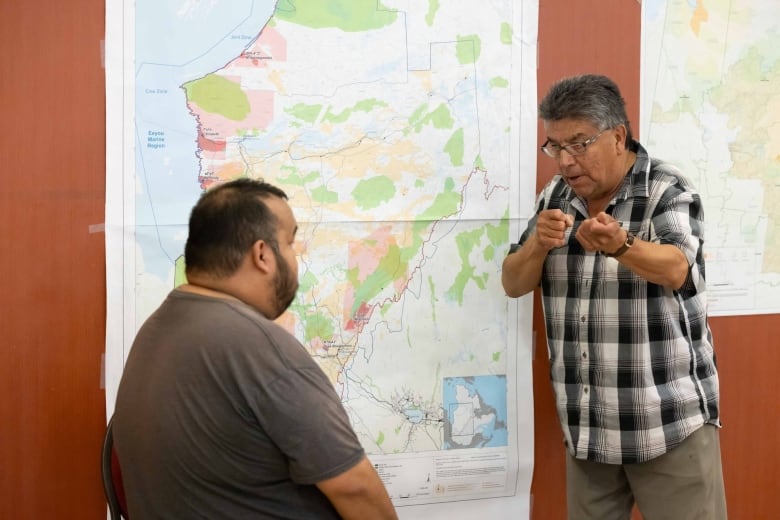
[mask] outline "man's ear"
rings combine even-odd
[[[257,240],[252,246],[250,254],[252,263],[254,267],[265,273],[271,272],[275,261],[275,256],[271,247],[268,243],[263,240]]]
[[[627,127],[623,124],[622,124],[615,128],[616,135],[615,133],[616,144],[618,151],[624,151],[628,148],[627,139]]]

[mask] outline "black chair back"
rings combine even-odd
[[[107,425],[102,448],[101,463],[101,471],[104,491],[109,510],[111,520],[116,520],[129,519],[126,506],[124,492],[122,485],[121,472],[116,454],[113,448],[113,416],[109,421]]]

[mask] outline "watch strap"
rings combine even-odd
[[[625,241],[618,249],[618,250],[613,253],[603,253],[608,257],[615,258],[620,256],[626,252],[630,248],[631,248],[634,242],[635,236],[629,232],[627,232]]]

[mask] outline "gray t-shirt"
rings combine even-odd
[[[242,303],[174,290],[138,332],[123,372],[114,413],[114,441],[122,470],[130,517],[136,520],[151,518],[317,518],[340,518],[328,500],[313,484],[338,475],[356,465],[365,455],[331,382],[300,343],[285,330]]]

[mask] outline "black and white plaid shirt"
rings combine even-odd
[[[719,425],[718,378],[711,334],[708,324],[703,245],[703,216],[700,196],[675,167],[649,158],[645,149],[637,142],[630,143],[637,155],[635,164],[606,210],[637,238],[651,243],[676,245],[684,254],[690,267],[687,279],[678,291],[646,281],[614,259],[597,252],[586,252],[574,237],[581,222],[587,218],[587,208],[558,174],[546,185],[537,199],[536,214],[545,209],[559,208],[574,217],[574,224],[567,232],[567,245],[550,251],[544,263],[541,287],[552,379],[559,414],[569,451],[577,458],[616,464],[643,462],[668,452],[705,423]],[[523,244],[537,223],[534,215],[519,242]]]

